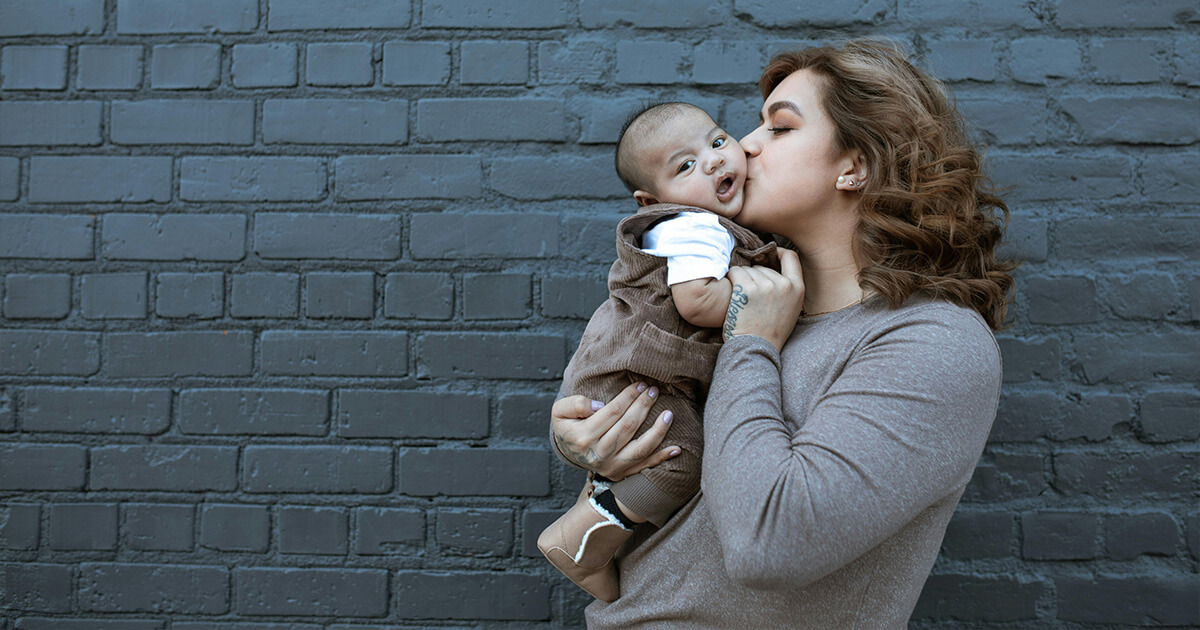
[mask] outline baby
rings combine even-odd
[[[597,476],[581,494],[578,503],[543,532],[537,544],[553,565],[594,597],[610,602],[620,597],[619,580],[613,557],[637,524],[648,521],[659,527],[699,490],[702,445],[701,413],[721,341],[721,329],[730,303],[732,286],[725,276],[730,264],[770,264],[778,268],[777,245],[730,221],[742,210],[747,159],[740,145],[699,108],[686,103],[666,103],[647,108],[631,117],[620,134],[616,155],[617,172],[641,208],[617,226],[618,258],[608,274],[609,298],[594,314],[566,371],[560,395],[580,395],[607,402],[634,381],[656,385],[659,395],[638,435],[663,411],[669,411],[672,423],[666,440],[681,447],[680,455],[615,483]]]

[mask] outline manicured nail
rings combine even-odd
[[[598,411],[604,407],[605,403],[598,401],[593,400],[591,403],[591,407],[593,411]]]
[[[648,392],[647,391],[649,397],[653,398],[657,397],[659,391],[657,387],[651,387]]]
[[[640,393],[645,391],[647,387],[648,386],[644,383],[639,383],[637,386],[637,391]]]
[[[679,455],[681,450],[677,449],[673,449],[668,452],[669,457],[674,457]]]
[[[669,425],[673,421],[673,416],[672,412],[668,410],[663,413],[662,418],[662,422]]]

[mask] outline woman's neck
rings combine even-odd
[[[826,221],[820,229],[797,235],[792,240],[798,250],[805,284],[804,312],[809,315],[837,310],[861,301],[865,296],[858,282],[859,265],[853,251],[853,240],[857,224],[853,211],[839,215],[840,220]]]

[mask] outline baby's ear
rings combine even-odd
[[[646,206],[659,203],[655,197],[649,193],[643,190],[638,190],[633,193],[634,198],[638,202],[639,206]]]

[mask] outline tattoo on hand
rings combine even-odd
[[[733,335],[733,331],[737,325],[738,314],[743,307],[748,304],[748,296],[745,294],[741,285],[734,285],[723,328],[723,340],[728,341]]]

